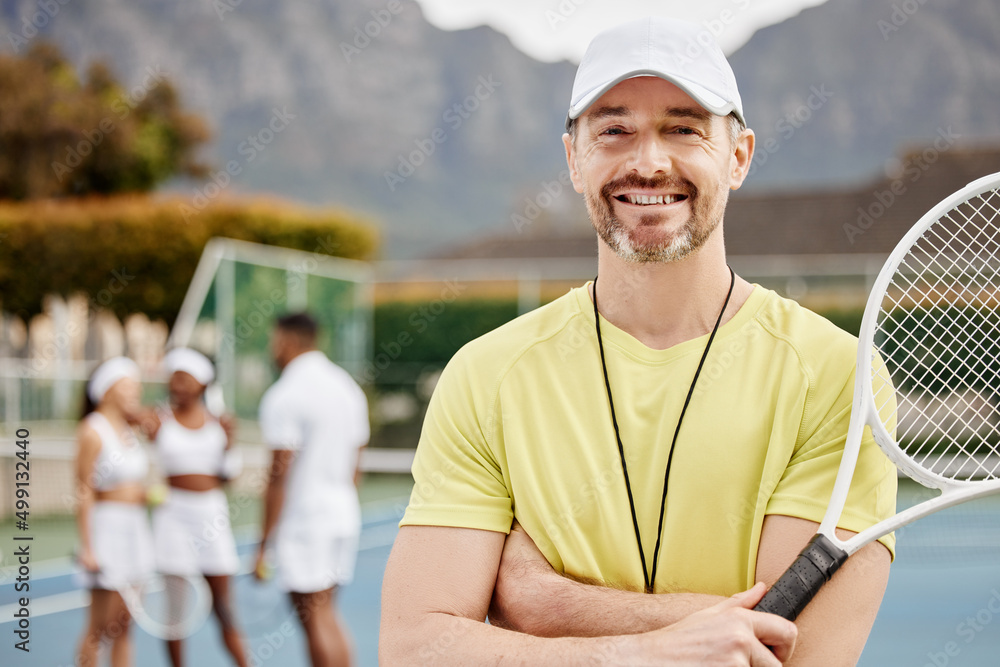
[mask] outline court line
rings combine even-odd
[[[90,602],[88,591],[84,589],[77,589],[62,593],[50,595],[35,599],[30,599],[29,607],[30,619],[77,609],[88,606]],[[21,608],[19,604],[11,604],[0,607],[0,618],[12,618],[8,621],[0,621],[0,626],[6,623],[13,623],[17,621],[12,615]]]
[[[30,612],[32,618],[83,608],[89,605],[89,595],[85,589],[75,589],[70,591],[30,599]],[[359,552],[371,550],[391,545],[395,537],[395,531],[386,529],[383,525],[393,518],[389,515],[394,514],[397,521],[400,517],[397,511],[384,510],[373,518],[363,522],[362,533],[359,543]],[[39,561],[34,567],[53,571],[38,575],[32,574],[32,580],[37,580],[71,576],[76,571],[75,567],[65,567],[73,564],[73,559],[66,557]],[[0,626],[18,621],[12,615],[21,608],[19,604],[0,605],[0,619],[12,619],[0,621]],[[398,507],[398,502],[395,498],[381,501],[373,501],[361,507]],[[238,547],[256,544],[256,540],[244,539],[238,543]],[[368,535],[376,535],[365,540],[366,526],[370,526],[379,525],[377,529],[368,528]],[[256,527],[250,526],[235,531],[243,534]],[[248,573],[242,568],[238,575]]]

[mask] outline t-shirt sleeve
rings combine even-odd
[[[810,391],[816,393],[807,402],[803,442],[796,447],[780,481],[768,502],[765,514],[779,514],[821,522],[827,508],[840,464],[850,421],[854,376],[853,371],[847,383],[831,383],[843,385],[839,391],[823,391],[824,384],[830,378],[818,377]],[[857,464],[843,513],[838,523],[839,528],[859,532],[893,515],[895,511],[897,478],[896,469],[874,441],[870,428],[865,426]],[[883,418],[892,433],[895,425],[890,416],[895,414],[894,401],[882,408]],[[879,539],[895,557],[895,536],[890,534]],[[816,419],[809,419],[809,412],[818,415]]]
[[[275,385],[264,394],[259,411],[259,419],[262,436],[269,449],[274,450],[298,450],[304,445],[304,435],[301,423],[297,418],[290,401],[286,400]]]
[[[478,374],[468,363],[467,356],[461,350],[446,367],[436,387],[428,408],[412,469],[414,484],[409,504],[400,525],[432,525],[509,532],[513,517],[511,498],[495,452],[496,438],[490,434],[492,400],[489,393],[495,386],[494,378]]]
[[[359,448],[366,446],[370,440],[370,429],[369,410],[367,398],[361,387],[355,384],[354,386],[356,399],[356,409],[355,446]]]

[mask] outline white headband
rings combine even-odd
[[[210,360],[202,354],[190,348],[176,348],[167,353],[163,360],[164,369],[170,374],[180,371],[188,373],[203,386],[209,385],[215,378],[214,368]]]
[[[88,384],[87,390],[88,396],[95,405],[101,402],[108,390],[121,379],[131,378],[139,382],[140,376],[140,369],[134,361],[126,357],[114,357],[101,364],[94,372]]]

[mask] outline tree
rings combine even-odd
[[[82,83],[73,67],[54,46],[39,43],[22,58],[0,56],[0,199],[29,199],[148,191],[175,174],[203,176],[208,170],[196,161],[195,151],[210,138],[205,122],[199,117],[183,110],[173,85],[159,73],[150,69],[140,84],[128,91],[115,79],[107,66],[99,62],[91,65]]]

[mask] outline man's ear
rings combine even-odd
[[[755,133],[749,128],[743,130],[736,142],[731,157],[730,186],[731,190],[736,190],[740,188],[748,174],[754,153],[755,143]]]
[[[566,157],[570,178],[576,192],[583,194],[583,186],[582,179],[576,164],[576,153],[572,136],[568,133],[564,133],[562,137],[566,154]]]

